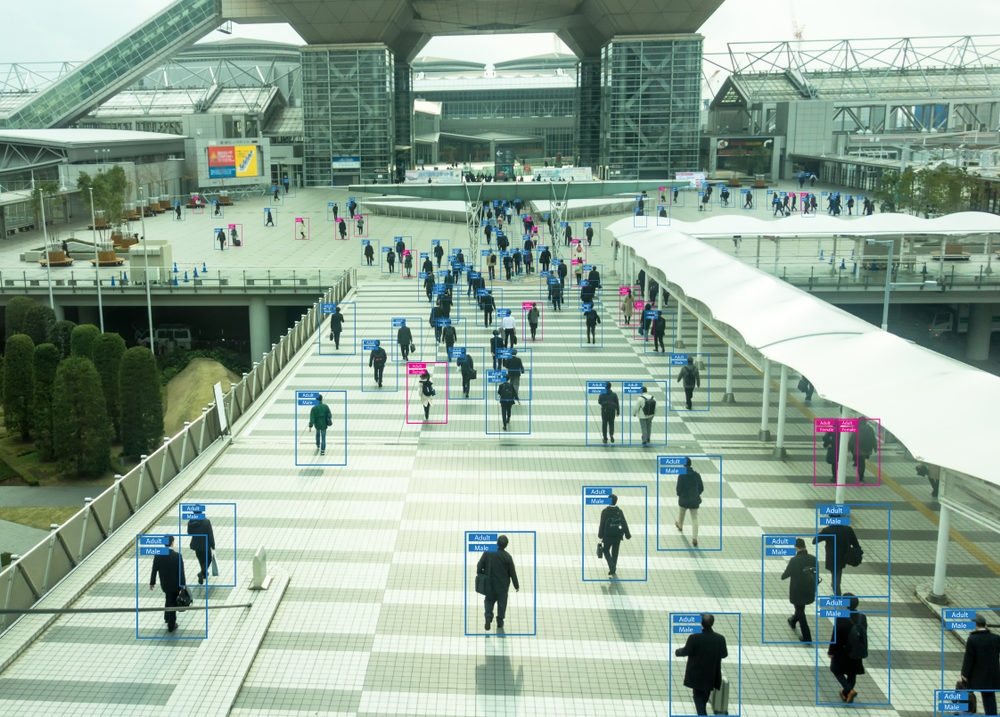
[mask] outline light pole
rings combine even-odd
[[[44,190],[39,187],[38,194],[42,226],[43,228],[43,250],[45,258],[45,263],[47,275],[48,291],[50,302],[50,308],[55,312],[51,273],[51,258],[49,252],[49,245],[45,218],[44,201]]]
[[[145,268],[145,275],[144,280],[147,304],[149,331],[149,349],[155,354],[151,300],[148,258],[148,246],[146,240],[146,234],[144,224],[144,209],[140,206],[140,219],[142,231],[143,252]],[[141,204],[144,204],[144,189],[140,186],[139,191]]]
[[[97,293],[97,297],[99,313],[100,329],[103,334],[104,331],[104,323],[100,276],[100,262],[98,250],[96,218],[95,214],[92,185],[89,190],[92,218],[94,252],[95,254],[95,274]]]
[[[882,331],[888,331],[888,315],[890,296],[890,292],[894,288],[913,286],[918,286],[921,290],[927,286],[937,286],[937,282],[932,280],[917,282],[892,282],[891,278],[893,258],[894,240],[890,239],[884,240],[866,239],[866,244],[875,244],[888,245],[887,256],[886,277],[884,289],[883,308],[881,327]]]

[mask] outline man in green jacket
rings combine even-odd
[[[323,399],[321,395],[317,395],[317,403],[311,408],[309,422],[309,429],[316,429],[316,445],[319,450],[321,456],[325,455],[326,437],[327,428],[332,424],[332,415],[328,406],[323,403]]]

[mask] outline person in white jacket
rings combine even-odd
[[[652,421],[654,417],[656,408],[656,401],[643,385],[639,398],[636,401],[633,416],[639,419],[641,431],[641,444],[644,446],[650,443]]]

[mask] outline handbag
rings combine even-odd
[[[603,559],[604,553],[604,547],[602,542],[598,540],[597,547],[597,556],[598,560]]]
[[[180,588],[176,598],[177,607],[188,607],[194,602],[191,595],[187,588]]]
[[[474,369],[473,368],[470,374],[470,380],[472,380],[476,379],[478,375],[476,370]]]
[[[863,557],[863,551],[860,546],[856,544],[852,544],[845,550],[844,559],[847,565],[854,567],[858,566],[862,563]]]
[[[957,690],[968,691],[968,707],[967,714],[975,714],[977,710],[978,704],[976,694],[971,690],[969,682],[963,679],[957,681],[955,688]]]
[[[414,343],[410,343],[409,350],[411,353],[415,352],[416,348]]]
[[[219,569],[217,564],[216,557],[213,550],[211,561],[211,572],[213,577],[219,577]]]
[[[486,574],[477,574],[475,580],[475,590],[477,593],[485,596],[487,593],[488,580],[490,580]]]

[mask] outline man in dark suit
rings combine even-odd
[[[840,595],[840,582],[842,572],[847,563],[846,557],[849,550],[856,548],[860,549],[857,537],[852,527],[843,525],[828,525],[823,528],[818,536],[813,538],[813,545],[820,541],[825,542],[825,568],[831,572],[832,582],[831,588],[833,595]]]
[[[189,520],[187,527],[187,533],[192,536],[190,546],[197,556],[200,568],[198,575],[198,581],[201,585],[207,580],[209,563],[211,562],[211,555],[215,548],[215,544],[211,521],[202,513],[196,513],[200,517]]]
[[[677,657],[688,657],[683,685],[692,689],[698,715],[707,715],[706,707],[712,690],[720,688],[722,683],[721,662],[728,654],[725,637],[713,632],[714,616],[710,614],[702,614],[702,632],[689,635],[684,646],[674,651]]]
[[[600,518],[598,537],[603,543],[603,552],[609,568],[609,576],[616,577],[616,569],[620,545],[623,537],[630,540],[631,536],[628,525],[622,510],[617,506],[618,496],[612,493],[611,498],[611,505],[603,509]]]
[[[805,605],[811,604],[815,601],[816,587],[816,559],[808,553],[805,542],[802,538],[796,538],[796,555],[790,559],[781,577],[782,580],[790,579],[789,594],[789,601],[794,605],[794,615],[788,619],[788,623],[794,631],[797,622],[801,627],[800,642],[811,642],[811,633],[804,610]]]
[[[177,597],[181,584],[186,584],[186,578],[184,572],[183,561],[179,553],[173,550],[174,536],[170,535],[167,542],[170,547],[168,554],[154,556],[149,586],[150,590],[154,589],[158,575],[159,576],[160,586],[165,596],[165,608],[164,619],[167,624],[168,632],[174,632],[176,628],[176,612],[169,609],[177,606]]]
[[[996,692],[988,691],[1000,689],[1000,636],[986,629],[986,619],[983,613],[976,613],[976,629],[968,635],[961,673],[962,679],[969,683],[969,689],[981,691],[984,715],[997,715]]]
[[[494,615],[494,604],[496,607],[496,613],[497,631],[502,633],[508,597],[509,588],[512,583],[516,592],[520,590],[513,559],[505,550],[509,542],[506,535],[499,535],[497,543],[497,550],[483,553],[477,565],[477,574],[483,574],[489,576],[489,585],[484,599],[485,615],[485,629],[489,631]]]

